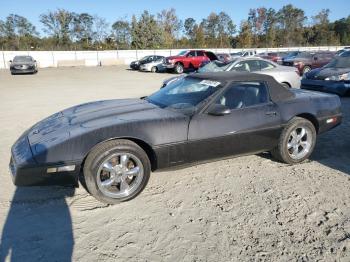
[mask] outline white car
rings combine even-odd
[[[163,62],[164,64],[165,58],[166,57],[160,56],[155,56],[155,59],[152,61],[151,62],[140,65],[139,71],[150,72],[154,72],[152,73],[163,71],[164,69]]]

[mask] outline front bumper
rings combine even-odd
[[[133,70],[138,70],[140,66],[139,64],[130,64],[130,68]]]
[[[166,63],[168,64],[164,64],[164,67],[167,69],[174,69],[175,68],[175,64],[174,64]]]
[[[76,185],[78,180],[79,172],[80,174],[81,162],[71,162],[53,163],[37,164],[33,157],[26,133],[18,139],[12,147],[11,152],[11,159],[9,164],[9,168],[12,176],[13,183],[17,186],[32,186],[55,185]],[[68,165],[75,165],[74,171],[66,172],[68,171],[63,172],[47,173],[48,168],[63,166]]]
[[[341,81],[334,81],[320,80],[306,79],[302,79],[301,82],[301,88],[304,89],[324,92],[337,94],[342,96],[347,94],[350,90],[350,83],[343,82]]]
[[[10,70],[12,74],[20,74],[35,73],[36,71],[36,69],[35,68],[21,69],[11,68]]]

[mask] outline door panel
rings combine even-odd
[[[232,110],[231,114],[223,116],[213,116],[206,114],[200,114],[195,116],[191,121],[189,126],[188,143],[188,150],[189,154],[188,158],[191,162],[218,158],[226,156],[244,154],[258,152],[271,149],[276,146],[281,130],[281,119],[276,105],[272,103],[265,104]]]

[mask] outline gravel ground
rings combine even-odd
[[[0,198],[0,227],[1,231],[0,261],[11,258],[15,261],[233,261],[350,261],[350,98],[342,98],[344,123],[330,132],[320,136],[315,151],[310,160],[302,164],[291,166],[276,162],[267,154],[243,157],[206,164],[175,171],[154,173],[143,193],[134,200],[114,206],[103,205],[88,195],[82,187],[76,189],[57,187],[14,188],[8,169],[11,145],[24,130],[44,117],[67,107],[84,102],[103,99],[137,97],[148,94],[158,89],[162,80],[170,75],[133,72],[121,67],[81,68],[43,69],[36,75],[11,76],[8,71],[0,71],[0,177],[1,181]]]

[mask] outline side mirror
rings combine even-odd
[[[38,61],[34,60],[35,63]]]
[[[12,60],[9,60],[10,63],[12,63]]]
[[[208,112],[209,115],[218,116],[222,116],[227,115],[231,113],[231,110],[227,107],[223,105],[219,104],[214,104],[209,107]]]

